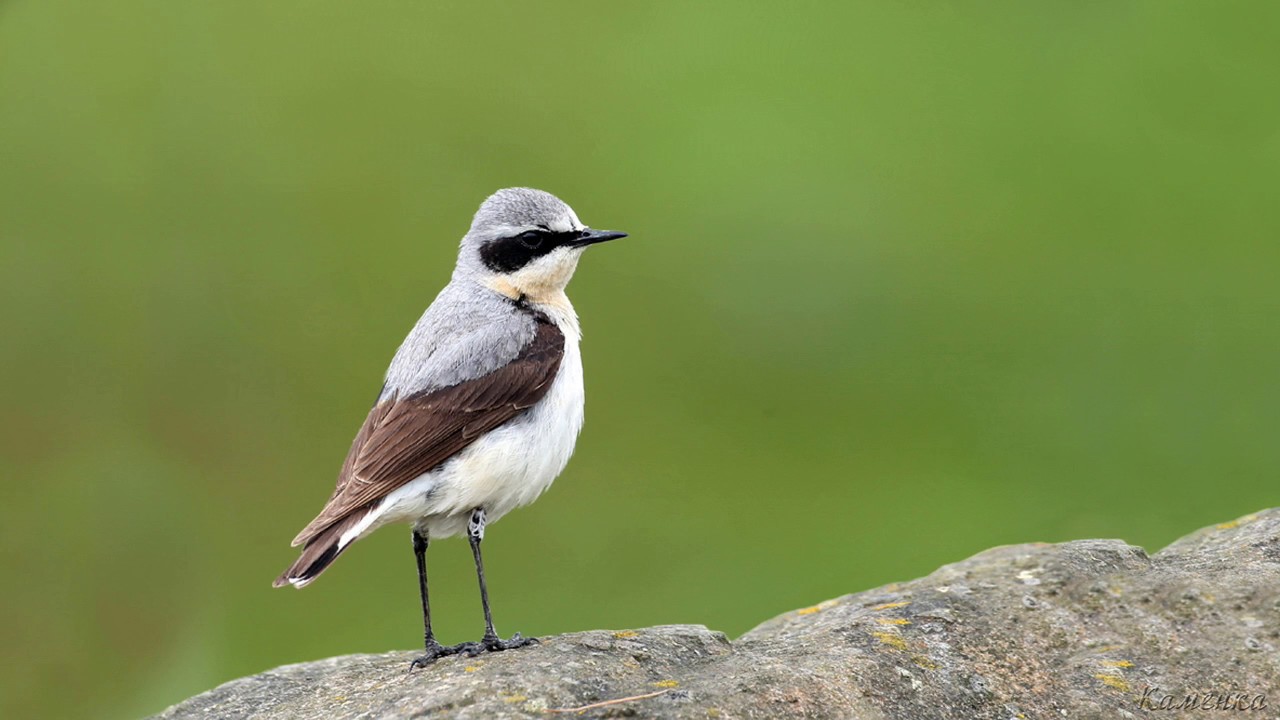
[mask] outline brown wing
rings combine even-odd
[[[324,509],[293,541],[294,546],[307,542],[354,511],[384,498],[387,494],[440,465],[475,441],[478,437],[512,419],[545,396],[558,371],[564,350],[564,337],[552,323],[540,321],[533,341],[510,363],[486,375],[453,386],[401,398],[394,396],[374,406],[356,437],[341,470],[336,489]]]

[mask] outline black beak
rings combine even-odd
[[[576,247],[581,247],[626,237],[627,233],[623,232],[589,229],[585,229],[579,233],[579,237],[570,244]]]

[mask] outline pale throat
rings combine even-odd
[[[578,330],[577,314],[564,291],[575,270],[578,262],[578,256],[570,256],[553,263],[534,263],[512,274],[491,276],[483,279],[483,284],[490,289],[514,301],[522,301],[545,313],[559,326]]]

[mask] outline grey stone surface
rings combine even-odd
[[[1098,540],[999,547],[940,569],[924,578],[838,598],[773,618],[733,642],[701,626],[665,626],[629,631],[592,631],[547,638],[542,645],[475,658],[447,658],[424,670],[406,672],[413,651],[348,656],[283,667],[231,682],[165,710],[157,718],[504,718],[557,717],[955,719],[1190,717],[1280,718],[1280,510],[1269,510],[1193,533],[1153,556],[1120,541]],[[579,711],[565,711],[608,701],[620,701]]]

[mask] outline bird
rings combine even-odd
[[[308,586],[355,542],[387,524],[409,523],[417,567],[426,653],[411,660],[410,671],[445,656],[509,650],[538,642],[517,633],[509,639],[500,638],[493,623],[481,552],[486,527],[516,508],[528,505],[547,489],[568,464],[585,417],[579,318],[565,291],[587,247],[628,236],[623,232],[592,229],[583,224],[570,206],[546,191],[520,187],[500,189],[482,202],[461,242],[453,275],[408,334],[392,358],[376,401],[362,424],[339,471],[335,489],[319,514],[297,534],[292,544],[303,547],[297,560],[274,581],[273,586]],[[431,621],[426,562],[428,541],[460,535],[468,537],[478,580],[485,625],[481,640],[446,646],[436,640]]]

